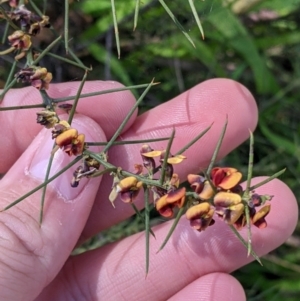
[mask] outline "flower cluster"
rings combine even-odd
[[[164,164],[165,151],[154,150],[148,145],[142,145],[140,152],[143,162],[143,166],[139,164],[135,165],[136,174],[144,178],[152,179],[157,170],[156,166],[155,157],[160,157],[159,162],[160,160],[161,165],[160,167],[164,166],[164,175],[163,184],[160,186],[152,186],[151,189],[153,193],[153,199],[157,210],[165,217],[171,217],[173,214],[173,208],[176,207],[181,208],[184,203],[185,188],[178,188],[179,184],[179,178],[177,174],[173,172],[173,165],[181,163],[186,157],[182,155],[172,156],[166,159],[168,163]],[[143,185],[143,182],[138,180],[137,177],[131,176],[120,180],[116,176],[114,182],[112,191],[109,198],[112,203],[114,202],[118,194],[120,194],[122,200],[126,203],[131,203],[134,201]],[[143,176],[143,167],[146,169],[147,173]]]
[[[30,10],[26,9],[25,5],[21,5],[10,11],[6,11],[4,15],[0,15],[0,18],[10,18],[11,21],[15,21],[21,28],[20,30],[16,30],[8,36],[8,40],[11,47],[5,51],[1,52],[2,55],[7,54],[14,51],[18,51],[17,55],[15,56],[15,60],[19,60],[26,56],[32,46],[31,37],[36,35],[40,33],[41,29],[46,27],[50,27],[49,21],[49,17],[45,16],[41,17],[31,12]],[[50,81],[52,80],[52,74],[48,72],[46,68],[33,66],[31,66],[22,69],[15,74],[15,78],[23,83],[30,83],[34,87],[38,89],[48,89]],[[31,56],[27,56],[27,62],[30,66],[31,62]],[[38,55],[36,53],[35,57]]]
[[[6,16],[8,17],[9,17],[11,21],[16,21],[17,24],[21,27],[22,31],[28,33],[29,35],[34,36],[38,34],[42,28],[46,28],[50,27],[49,18],[49,17],[44,15],[40,16],[32,12],[25,7],[25,5],[21,5],[17,6],[15,5],[11,5],[15,9],[11,11],[5,11]],[[0,18],[4,18],[5,16],[1,15],[0,14]]]
[[[240,184],[243,175],[237,169],[229,167],[217,167],[212,169],[209,175],[204,176],[191,174],[188,175],[187,179],[193,192],[187,192],[186,187],[179,187],[180,182],[178,174],[173,172],[173,164],[179,164],[185,157],[181,155],[167,157],[167,163],[163,165],[165,155],[164,151],[153,150],[149,145],[143,145],[140,152],[144,164],[135,164],[136,175],[129,176],[120,180],[116,175],[110,196],[110,200],[113,204],[118,194],[123,202],[128,203],[133,203],[141,188],[144,184],[142,179],[148,179],[155,180],[152,176],[164,165],[164,178],[162,182],[156,179],[157,184],[150,187],[153,195],[152,199],[155,207],[159,214],[164,217],[169,218],[174,216],[175,209],[186,208],[186,218],[190,221],[191,227],[198,231],[202,231],[215,223],[214,216],[222,218],[227,224],[232,225],[239,230],[246,225],[246,211],[248,210],[251,223],[259,228],[263,228],[267,226],[265,218],[271,209],[269,204],[263,205],[273,197],[266,195],[259,195],[253,192],[246,196]],[[156,168],[155,157],[160,157],[160,168]],[[256,208],[265,205],[257,211]],[[144,167],[147,171],[144,175]]]
[[[71,128],[70,124],[64,120],[59,121],[56,112],[52,111],[48,109],[42,110],[44,111],[37,112],[37,123],[38,123],[44,126],[48,129],[52,128],[52,139],[55,139],[56,146],[64,151],[67,155],[72,156],[77,156],[82,154],[85,147],[85,134],[78,134],[78,132],[75,128]],[[71,183],[71,187],[77,187],[81,178],[91,176],[98,168],[99,170],[100,165],[97,161],[89,157],[85,157],[82,164],[74,171]]]
[[[251,223],[260,228],[263,228],[267,226],[265,219],[270,210],[270,205],[268,204],[263,207],[258,211],[254,208],[261,206],[267,201],[271,200],[272,197],[268,195],[262,196],[254,193],[249,197],[244,195],[244,192],[240,184],[242,178],[242,174],[234,168],[226,167],[217,167],[212,169],[209,179],[198,175],[188,175],[188,181],[195,192],[198,196],[198,204],[192,206],[187,210],[186,215],[187,218],[190,222],[192,227],[199,231],[205,230],[210,225],[214,223],[213,218],[214,212],[228,224],[233,225],[238,231],[246,225],[246,210],[249,210]]]
[[[71,128],[67,121],[63,120],[58,123],[54,125],[52,132],[52,139],[55,139],[56,144],[66,153],[70,156],[74,155],[75,156],[82,154],[84,147],[85,135],[83,134],[78,134],[77,130],[73,128]]]
[[[42,110],[44,111],[37,112],[37,123],[43,125],[47,128],[53,128],[52,133],[52,139],[55,139],[57,146],[70,156],[74,155],[75,156],[81,155],[84,149],[85,135],[83,134],[78,134],[78,131],[70,126],[68,122],[64,120],[60,121],[59,120],[56,113],[48,109]]]

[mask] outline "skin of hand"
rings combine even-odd
[[[43,224],[40,228],[38,222],[41,190],[9,210],[0,213],[0,300],[180,300],[239,301],[246,300],[242,287],[229,273],[254,259],[247,256],[245,248],[225,224],[217,219],[215,225],[200,233],[191,229],[188,221],[183,217],[166,247],[156,255],[158,249],[169,230],[171,221],[155,227],[156,240],[151,237],[150,270],[145,280],[145,254],[144,233],[139,233],[123,240],[77,256],[69,257],[70,253],[77,243],[129,217],[133,212],[129,205],[117,200],[115,210],[107,199],[113,182],[109,176],[82,180],[77,188],[71,188],[70,181],[76,165],[48,186]],[[169,101],[137,117],[137,112],[133,115],[120,137],[121,140],[146,139],[169,136],[174,126],[176,135],[172,149],[173,154],[199,133],[213,123],[209,132],[190,149],[185,152],[187,159],[183,164],[176,166],[176,171],[182,180],[190,173],[196,173],[208,165],[227,115],[228,127],[220,152],[219,160],[249,137],[249,130],[253,131],[257,123],[258,113],[254,99],[248,90],[239,83],[226,79],[214,79],[202,83]],[[0,181],[0,209],[42,183],[53,143],[50,130],[43,129],[35,122],[37,109],[0,112],[0,173],[7,173]],[[124,91],[81,99],[72,126],[86,135],[86,142],[109,140],[136,100],[129,91]],[[253,227],[253,248],[260,257],[281,245],[291,235],[296,225],[298,214],[297,202],[290,189],[277,179],[257,189],[257,193],[273,195],[271,211],[267,218],[268,226],[263,231]],[[140,145],[114,146],[109,153],[110,162],[127,170],[133,170],[133,164],[141,162],[139,151]],[[33,87],[9,90],[0,107],[35,104],[40,102],[40,95]],[[52,84],[48,92],[51,97],[64,97],[76,94],[79,83]],[[122,87],[120,83],[95,81],[85,83],[83,93]],[[72,159],[59,150],[55,156],[52,175],[63,167]],[[153,149],[165,149],[166,142],[150,143]],[[139,208],[143,208],[143,201],[141,197],[135,202]],[[262,181],[262,177],[253,179],[253,184]],[[90,147],[95,151],[100,151],[101,147]],[[245,229],[240,232],[246,238],[247,233]]]

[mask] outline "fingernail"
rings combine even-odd
[[[28,170],[28,174],[39,180],[44,181],[54,143],[51,137],[51,130],[43,129],[36,138],[38,141],[38,146],[30,164]],[[64,201],[69,202],[73,201],[77,197],[79,196],[91,179],[83,178],[80,182],[78,187],[71,187],[70,183],[74,172],[81,163],[81,161],[79,161],[69,169],[55,179],[51,183],[47,184],[52,187]],[[100,130],[95,128],[95,124],[91,119],[81,116],[83,117],[73,121],[72,126],[78,130],[78,133],[85,133],[85,141],[90,142],[99,141],[99,133],[102,137]],[[65,167],[77,157],[73,156],[69,156],[60,149],[58,149],[55,153],[52,163],[49,179]],[[98,152],[100,151],[100,147],[94,147],[89,149]]]

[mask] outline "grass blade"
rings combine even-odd
[[[112,10],[113,20],[115,35],[116,42],[117,48],[118,57],[120,60],[120,45],[119,36],[118,25],[115,6],[114,0],[111,0],[111,4]]]
[[[135,10],[134,17],[134,25],[133,30],[134,32],[137,26],[138,20],[139,10],[140,4],[140,0],[136,0]]]
[[[164,1],[165,0],[159,0],[159,1],[168,14],[176,25],[181,31],[187,39],[193,46],[195,49],[195,45],[190,36],[184,28],[177,19],[169,8]]]
[[[201,22],[200,20],[194,4],[194,0],[189,0],[189,4],[190,6],[195,19],[198,27],[200,31],[203,41],[204,39],[204,32],[202,27]]]

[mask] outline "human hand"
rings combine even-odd
[[[48,185],[43,225],[39,228],[38,219],[41,192],[35,193],[18,205],[0,214],[0,300],[132,300],[245,300],[243,289],[237,281],[228,273],[250,262],[253,258],[247,258],[246,249],[223,222],[217,220],[215,225],[200,233],[191,229],[187,220],[183,217],[164,250],[155,255],[170,227],[170,222],[153,228],[157,240],[151,238],[150,271],[145,280],[145,265],[144,234],[140,233],[104,247],[75,257],[68,257],[78,240],[82,240],[129,217],[133,213],[131,207],[117,200],[115,210],[108,201],[112,180],[107,175],[102,178],[83,179],[77,188],[71,188],[70,181],[73,172],[73,168]],[[188,173],[197,172],[208,164],[227,115],[229,120],[226,134],[220,152],[220,159],[249,137],[249,129],[253,131],[257,122],[257,110],[253,97],[243,86],[231,80],[216,79],[202,83],[172,100],[138,117],[133,116],[121,136],[122,140],[145,139],[169,136],[174,126],[176,130],[176,136],[172,149],[174,153],[213,122],[213,126],[206,135],[185,153],[187,159],[176,171],[183,180]],[[37,109],[0,112],[0,173],[8,172],[0,182],[0,209],[42,183],[53,143],[49,130],[41,129],[35,122]],[[83,115],[76,115],[73,126],[86,135],[86,141],[105,141],[111,137],[134,103],[134,97],[127,91],[81,99],[77,111]],[[253,228],[253,248],[259,256],[267,253],[281,244],[291,235],[297,220],[297,206],[295,198],[289,188],[277,179],[257,189],[257,193],[274,195],[271,211],[267,218],[268,228],[261,230]],[[127,170],[132,170],[133,163],[140,163],[139,145],[115,146],[109,153],[110,162]],[[37,103],[40,97],[37,90],[30,88],[10,90],[0,107]],[[50,86],[49,93],[51,97],[76,95],[78,83],[65,83]],[[87,82],[83,93],[119,87],[115,82]],[[70,158],[59,150],[52,170],[56,172],[69,162]],[[154,149],[164,149],[166,142],[150,143]],[[137,207],[142,208],[142,198],[136,201]],[[247,231],[241,231],[245,238]],[[260,180],[254,178],[253,183]]]

